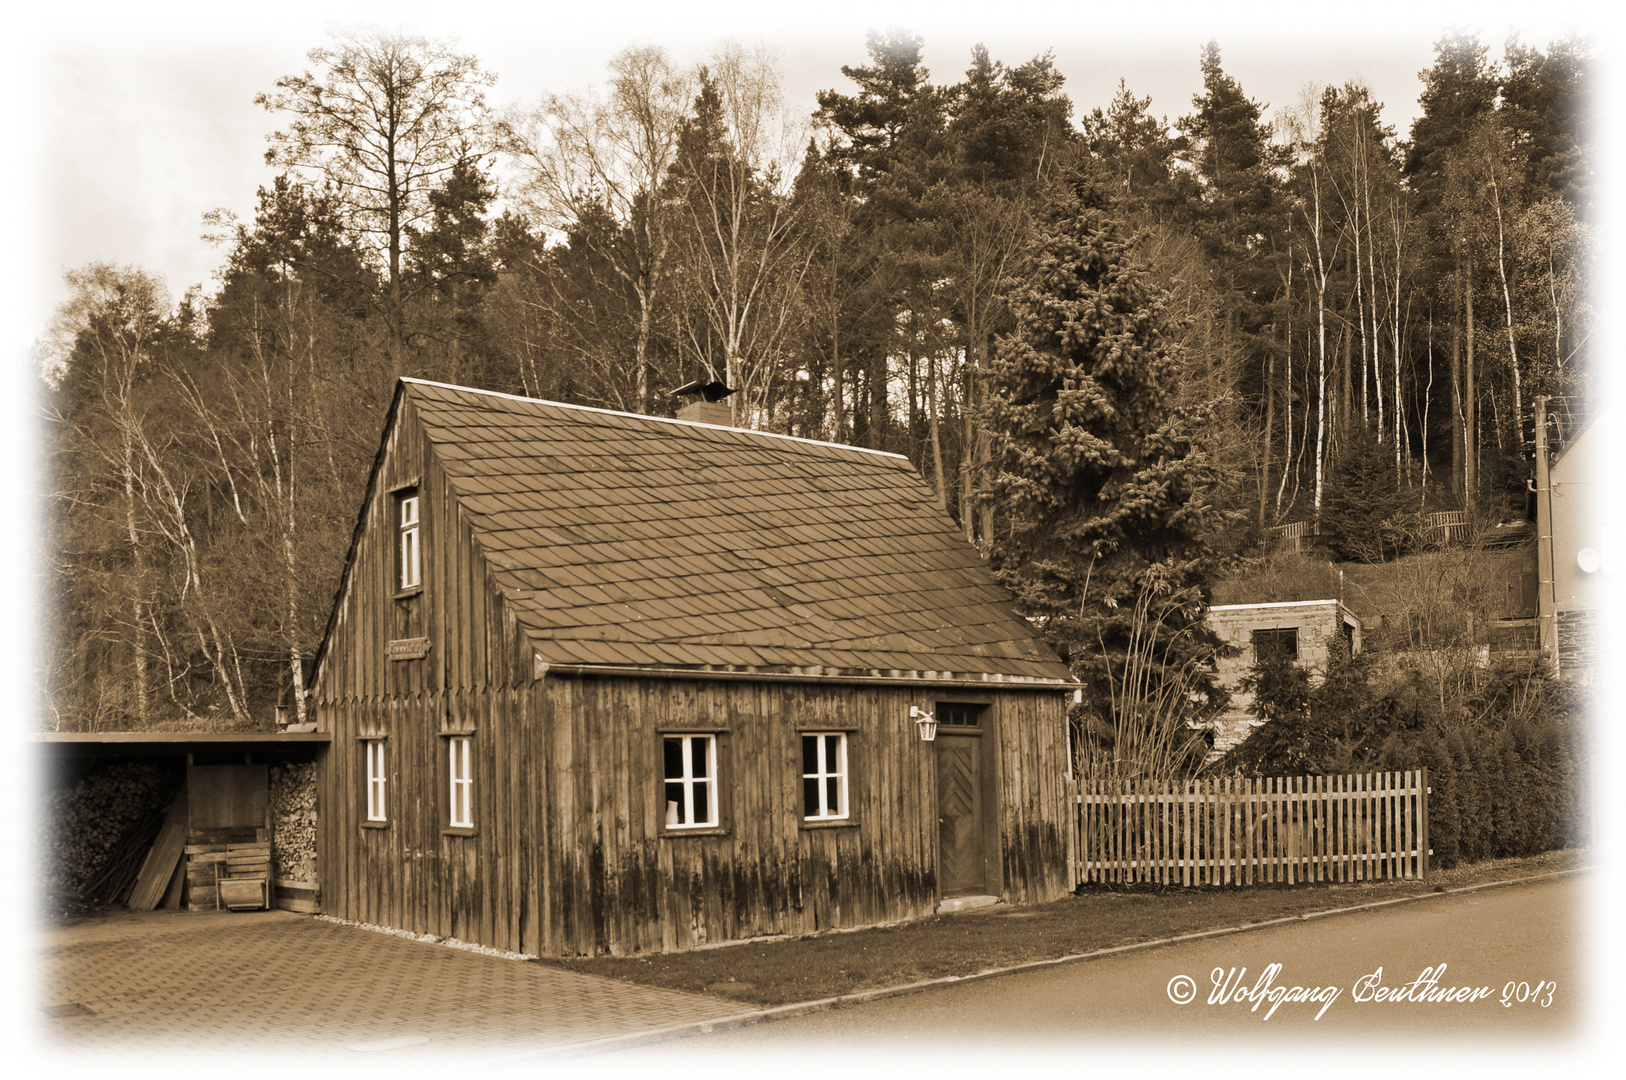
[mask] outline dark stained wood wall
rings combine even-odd
[[[477,543],[407,404],[403,403],[367,507],[365,524],[315,687],[318,723],[334,737],[322,768],[319,846],[323,910],[340,917],[519,951],[534,951],[543,885],[538,878],[537,794],[530,710],[532,668],[509,613],[491,580]],[[420,482],[424,589],[406,605],[394,598],[396,532],[392,488],[414,478]],[[467,834],[447,830],[446,733],[473,734],[475,828]],[[365,756],[359,740],[371,736],[386,737],[388,825],[366,825]],[[421,636],[431,641],[427,657],[389,660],[390,640]]]
[[[673,950],[717,941],[875,924],[931,914],[937,903],[935,757],[908,716],[911,703],[929,707],[946,693],[930,688],[550,677],[546,681],[548,802],[544,813],[558,842],[549,845],[546,876],[553,885],[543,929],[543,952],[565,955]],[[994,738],[1003,894],[1016,903],[1049,900],[1068,892],[1062,824],[1065,762],[1064,704],[1061,692],[996,692],[984,695],[994,722],[985,738]],[[661,731],[725,731],[724,829],[721,835],[662,834]],[[853,826],[807,826],[801,823],[800,731],[849,730]]]

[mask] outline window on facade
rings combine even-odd
[[[717,740],[715,735],[699,734],[663,735],[663,757],[665,812],[665,823],[668,828],[714,827],[718,825]]]
[[[397,494],[399,538],[397,550],[398,577],[396,582],[399,589],[415,588],[421,586],[420,505],[420,498],[416,489],[408,489]]]
[[[473,826],[472,815],[472,737],[460,736],[447,739],[449,754],[449,808],[448,825],[454,828],[469,828]]]
[[[385,741],[377,739],[365,741],[366,757],[366,780],[367,820],[374,822],[387,821],[386,796]]]
[[[938,702],[936,708],[936,718],[940,727],[979,727],[980,718],[985,706],[973,704]]]
[[[1252,636],[1256,662],[1261,663],[1272,661],[1296,661],[1298,657],[1297,628],[1254,629]]]
[[[802,738],[802,771],[804,818],[809,821],[844,819],[849,816],[848,797],[847,737],[846,733],[803,733]]]

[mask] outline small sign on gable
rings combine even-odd
[[[428,638],[400,639],[392,640],[388,643],[387,650],[388,658],[392,661],[424,658],[430,650],[430,642]]]

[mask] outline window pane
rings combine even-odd
[[[819,783],[817,777],[806,777],[803,781],[804,817],[817,817],[820,813],[819,800]]]
[[[935,715],[941,726],[974,727],[979,725],[982,706],[976,705],[940,703],[936,707]]]
[[[683,775],[682,750],[682,739],[678,737],[666,737],[664,741],[664,777],[668,780],[681,779]]]
[[[693,820],[695,824],[715,824],[712,816],[710,798],[711,786],[709,781],[696,781],[693,786]]]
[[[696,778],[706,778],[710,776],[710,771],[708,758],[711,738],[702,736],[690,736],[689,740],[692,751],[692,768],[691,775]]]
[[[826,778],[826,791],[825,814],[830,815],[839,815],[841,808],[841,802],[839,788],[841,780],[837,777],[833,776]]]
[[[802,771],[804,775],[817,774],[817,756],[819,737],[815,735],[803,735],[802,740]]]

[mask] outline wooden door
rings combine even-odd
[[[939,824],[939,889],[942,896],[985,892],[987,884],[985,851],[981,740],[980,736],[949,733],[940,729],[937,741],[937,785]]]

